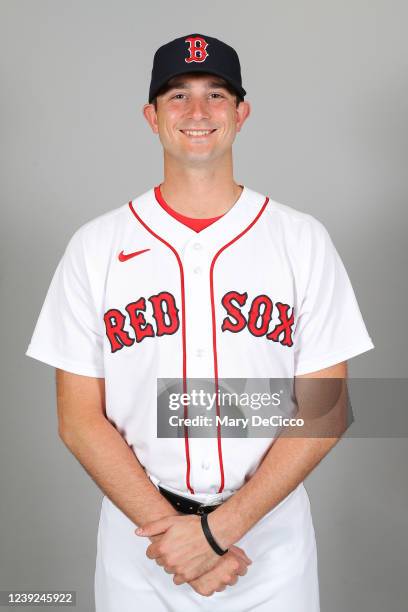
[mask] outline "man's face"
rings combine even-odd
[[[171,80],[171,88],[165,93],[157,97],[157,112],[152,104],[145,105],[144,114],[154,132],[158,133],[165,152],[169,155],[187,163],[207,163],[218,158],[231,150],[236,134],[249,114],[249,103],[241,102],[237,108],[235,96],[224,87],[222,79],[212,75],[189,75],[185,74]]]

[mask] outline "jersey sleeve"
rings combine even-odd
[[[351,283],[344,265],[335,247],[327,230],[321,222],[312,217],[312,222],[308,228],[304,256],[301,263],[303,279],[301,297],[294,335],[295,342],[295,360],[294,375],[306,374],[331,366],[374,348],[374,344],[368,333]]]
[[[78,374],[95,377],[104,377],[103,342],[103,331],[97,315],[97,309],[91,287],[89,270],[84,247],[83,233],[80,228],[74,234],[69,241],[64,253],[55,270],[25,355],[43,362],[54,367]]]

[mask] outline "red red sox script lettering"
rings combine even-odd
[[[146,337],[157,337],[174,334],[178,331],[180,326],[179,309],[172,293],[163,291],[156,295],[152,295],[148,299],[152,307],[152,322],[146,321],[146,298],[140,297],[137,301],[129,303],[125,308],[126,314],[116,308],[109,309],[104,315],[105,328],[111,347],[111,352],[115,352],[121,349],[143,341]],[[242,308],[247,305],[248,296],[247,292],[228,291],[222,298],[221,302],[227,315],[223,320],[221,326],[221,332],[241,333],[245,328],[253,335],[257,337],[265,336],[267,340],[278,342],[282,345],[289,347],[293,345],[292,335],[294,320],[293,308],[289,317],[290,305],[280,302],[274,303],[268,296],[263,294],[255,296],[252,300],[246,317]],[[273,328],[269,330],[274,309],[280,321]],[[124,329],[127,323],[132,333]]]

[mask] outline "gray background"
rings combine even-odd
[[[77,589],[79,611],[93,610],[93,578],[100,491],[57,437],[54,370],[24,355],[52,275],[70,236],[84,222],[123,204],[162,180],[161,147],[142,117],[141,108],[146,99],[154,50],[165,41],[195,31],[218,37],[233,45],[240,53],[244,84],[254,111],[235,145],[235,179],[284,203],[314,215],[326,225],[349,272],[375,350],[351,360],[351,376],[407,377],[406,256],[407,189],[404,172],[407,167],[407,4],[401,1],[318,1],[184,2],[155,0],[150,6],[133,1],[1,1],[0,27],[1,105],[1,339],[2,410],[0,455],[1,469],[1,529],[0,589]],[[306,481],[313,512],[319,552],[322,612],[402,612],[407,600],[407,439],[346,439],[337,446]]]

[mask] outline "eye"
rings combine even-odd
[[[179,93],[177,94],[176,94],[171,98],[174,99],[181,99],[181,97],[185,96],[185,94]]]
[[[224,96],[222,94],[215,92],[214,92],[210,94],[210,96],[214,96],[219,98],[223,98]]]

